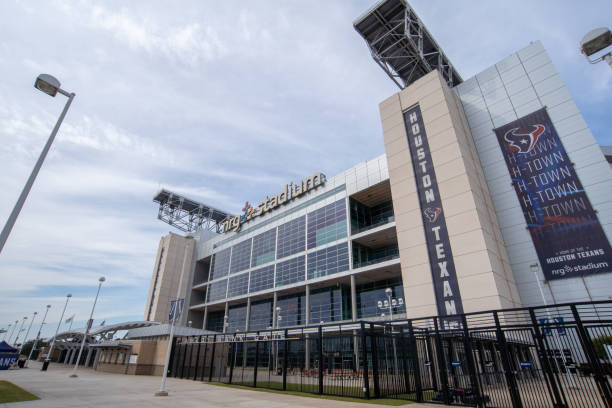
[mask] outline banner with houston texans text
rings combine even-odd
[[[547,280],[559,279],[612,271],[612,252],[611,247],[571,162],[555,129],[547,113],[545,107],[530,114],[494,130],[501,148],[532,239],[537,252],[544,275]]]

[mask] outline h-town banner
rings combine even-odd
[[[494,130],[498,140],[518,198],[546,280],[560,279],[612,271],[612,251],[605,233],[577,175],[575,170],[545,108],[534,112]]]

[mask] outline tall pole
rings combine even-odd
[[[22,323],[19,330],[18,331],[15,339],[13,343],[13,346],[17,346],[16,345],[20,336],[21,331],[23,331],[23,327],[26,320],[27,320],[27,316],[25,316],[22,321]]]
[[[170,324],[170,330],[167,349],[164,368],[162,375],[162,378],[159,391],[154,394],[156,396],[168,396],[168,393],[166,389],[166,382],[169,363],[173,340],[176,315],[179,305],[179,300],[181,292],[181,287],[186,267],[186,263],[190,239],[194,238],[191,236],[186,236],[187,240],[187,243],[185,247],[183,262],[175,299],[175,306],[172,314],[172,318]]]
[[[12,325],[12,323],[10,323],[7,328],[7,329],[4,333],[3,339],[1,340],[5,341],[9,332],[10,329]]]
[[[62,312],[58,325],[49,350],[46,357],[45,362],[47,365],[52,355],[52,353],[56,340],[57,335],[60,327],[63,320],[64,314],[66,310],[69,300],[72,296],[69,292],[66,296],[66,300],[65,305]],[[44,366],[45,368],[42,370],[46,370],[46,367]]]
[[[89,320],[88,320],[83,338],[81,344],[78,356],[72,373],[69,377],[78,377],[77,373],[78,367],[88,333],[89,333],[90,326],[92,322],[93,315],[98,298],[102,283],[106,280],[103,276],[98,279],[99,283],[96,295],[93,306],[91,311]]]
[[[27,340],[28,336],[34,320],[37,314],[37,312],[33,312],[33,316],[28,327],[26,334],[22,343],[19,349],[19,353],[20,355],[23,347],[23,346]]]
[[[0,235],[0,254],[24,204],[43,163],[54,140],[62,122],[70,106],[75,95],[74,93],[70,93],[68,99],[45,145],[27,181]]]
[[[45,314],[41,323],[40,329],[39,330],[28,357],[23,367],[27,367],[28,362],[32,357],[32,355],[37,345],[47,316],[48,312],[51,307],[51,305],[47,305],[46,308]]]
[[[14,333],[16,328],[19,321],[18,319],[16,322],[15,320],[15,325],[13,327],[13,331],[12,329],[10,336],[9,334],[7,341],[8,339],[7,343],[10,343],[12,337]]]

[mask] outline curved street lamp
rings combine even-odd
[[[47,74],[40,74],[35,81],[34,87],[53,97],[58,93],[68,97],[68,99],[43,149],[23,189],[7,221],[0,234],[0,254],[4,246],[29,193],[33,184],[59,129],[60,126],[70,106],[75,95],[74,93],[68,93],[60,88],[60,82],[52,76]]]

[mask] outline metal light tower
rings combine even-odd
[[[37,314],[38,314],[37,312],[33,312],[33,316],[28,327],[26,334],[22,343],[19,349],[19,354],[20,354],[23,347],[23,346],[27,340],[28,336],[34,320]]]
[[[20,336],[21,331],[23,331],[23,327],[26,320],[28,319],[27,316],[24,316],[22,323],[17,333],[17,335],[13,343],[13,345],[14,347],[17,343]]]
[[[48,312],[51,307],[51,305],[47,305],[46,308],[45,314],[41,323],[41,325],[36,337],[35,341],[32,346],[31,350],[27,359],[23,367],[27,367],[28,362],[32,357],[32,355],[37,345],[47,316]]]
[[[47,94],[53,97],[59,92],[63,95],[68,97],[68,99],[32,171],[0,235],[0,254],[4,246],[30,191],[32,186],[53,142],[61,124],[71,104],[75,94],[66,92],[60,88],[60,82],[52,76],[47,74],[40,74],[35,82],[34,87]]]
[[[78,377],[77,373],[78,367],[83,350],[87,335],[88,335],[89,331],[92,321],[93,315],[98,298],[100,291],[102,283],[105,281],[105,277],[100,277],[98,280],[99,283],[96,296],[94,302],[90,315],[90,317],[87,323],[84,335],[81,344],[78,356],[72,373],[69,377]]]
[[[50,360],[55,343],[58,332],[60,327],[69,301],[72,296],[69,292],[66,296],[66,300],[58,325],[46,358],[42,368],[42,371],[46,371]]]

